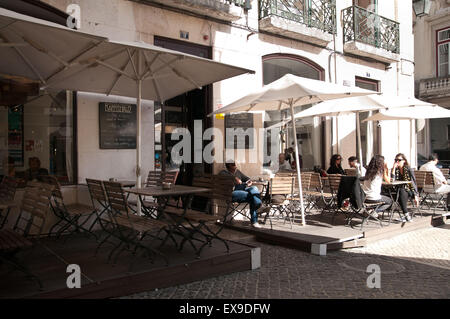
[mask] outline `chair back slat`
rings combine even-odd
[[[311,179],[311,173],[307,173],[303,172],[305,173],[301,173],[301,179],[302,189],[304,190],[308,190],[310,189]],[[293,176],[294,180],[294,187],[293,191],[295,194],[299,187],[298,182],[297,176],[295,175]]]
[[[9,176],[5,176],[2,181],[0,185],[0,201],[13,201],[15,196],[16,190],[18,185],[18,181],[14,178]]]
[[[354,168],[349,168],[344,170],[347,176],[356,176],[357,174],[357,170]]]
[[[290,195],[292,194],[293,182],[293,176],[276,176],[271,180],[270,187],[270,194],[273,195]]]
[[[435,184],[434,179],[433,172],[429,171],[425,171],[426,175],[425,180],[425,185],[427,185],[434,186]]]
[[[339,188],[340,180],[341,182],[342,175],[338,174],[328,174],[328,184],[330,188],[330,189],[333,193],[337,193]]]
[[[103,182],[110,207],[116,211],[115,213],[122,212],[128,213],[128,206],[127,202],[126,197],[121,184],[117,182],[115,182],[103,181]]]
[[[311,175],[310,182],[310,189],[314,189],[314,190],[318,191],[322,190],[322,184],[320,176],[320,174],[316,172],[314,172],[309,175]]]
[[[449,178],[450,170],[449,168],[442,168],[440,169],[446,179],[447,179]]]
[[[27,187],[20,207],[19,215],[14,226],[14,230],[25,237],[33,235],[34,236],[40,236],[45,224],[50,206],[50,202],[54,188],[54,186],[44,183],[34,183],[33,187]]]
[[[425,171],[416,170],[415,172],[416,184],[418,188],[419,189],[423,189],[425,185],[427,172]]]
[[[106,194],[104,188],[103,181],[99,180],[90,179],[86,178],[86,180],[91,198],[95,208],[95,202],[97,202],[103,205],[107,204],[107,199]]]

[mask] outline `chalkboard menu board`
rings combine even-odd
[[[253,149],[254,141],[253,118],[253,113],[238,113],[238,114],[225,115],[226,141],[226,149],[235,149],[242,148],[241,146],[244,146],[244,149]],[[245,135],[245,145],[238,145],[238,138],[240,134]],[[230,133],[234,131],[233,128],[235,133]],[[241,140],[243,137],[240,137]]]
[[[99,106],[100,149],[136,149],[136,143],[137,127],[136,118],[136,105],[132,104],[110,103],[101,102]]]

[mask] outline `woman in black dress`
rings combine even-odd
[[[337,174],[346,175],[341,165],[342,159],[341,155],[337,154],[335,154],[331,157],[330,162],[330,166],[327,171],[327,174]]]

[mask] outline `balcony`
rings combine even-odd
[[[387,63],[399,61],[400,55],[400,31],[398,22],[385,18],[367,10],[357,6],[353,6],[343,10],[344,51],[345,52],[361,56],[369,57]]]
[[[427,100],[443,98],[450,98],[450,77],[442,77],[440,78],[433,78],[420,80],[419,89],[419,98]]]
[[[329,42],[333,40],[333,36],[336,32],[336,7],[335,0],[259,0],[259,29],[263,31],[269,32],[308,42],[325,47]]]
[[[145,0],[139,2],[156,3],[161,4],[166,6],[184,10],[198,14],[230,22],[240,19],[242,16],[243,10],[246,5],[246,0]]]

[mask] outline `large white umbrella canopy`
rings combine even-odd
[[[249,94],[226,106],[217,110],[209,115],[224,113],[231,113],[255,111],[280,110],[289,108],[291,112],[291,117],[294,117],[294,107],[333,99],[374,94],[374,92],[355,87],[349,87],[321,81],[304,78],[290,74],[286,74],[285,76],[267,85],[253,93]],[[293,124],[294,132],[295,156],[301,208],[302,224],[306,225],[304,213],[303,195],[302,193],[300,168],[298,154],[298,143],[295,128]]]
[[[331,100],[319,103],[301,112],[295,114],[294,118],[297,119],[318,116],[336,116],[352,114],[356,114],[357,126],[357,138],[359,145],[359,158],[362,159],[361,137],[359,119],[358,113],[372,111],[389,109],[390,108],[396,108],[418,106],[430,106],[434,105],[412,97],[408,97],[386,94],[371,94],[373,95],[360,96],[342,99]]]
[[[380,112],[363,120],[363,122],[370,121],[395,120],[427,119],[440,118],[446,118],[450,117],[450,110],[433,104],[428,105],[416,106],[410,107],[392,108],[385,110],[380,110]]]
[[[140,161],[141,163],[140,146],[141,130],[140,123],[142,98],[162,102],[185,92],[228,78],[247,73],[254,73],[253,71],[174,51],[142,43],[129,43],[110,41],[106,38],[91,35],[52,23],[20,14],[0,8],[0,73],[24,77],[39,81],[42,89],[54,88],[117,95],[137,98],[137,121],[136,178],[137,188],[141,185]]]
[[[288,108],[330,100],[355,96],[362,96],[370,94],[377,94],[375,92],[355,87],[351,87],[295,76],[287,73],[285,76],[267,85],[253,93],[247,95],[226,106],[215,111],[211,114],[240,112],[257,111],[269,111],[280,110]]]
[[[377,95],[376,93],[371,95],[354,97],[349,98],[332,100],[319,103],[301,112],[295,114],[295,119],[313,116],[337,116],[351,114],[359,112],[373,111],[390,108],[431,105],[431,104],[417,99],[413,97],[406,97],[384,94]]]

